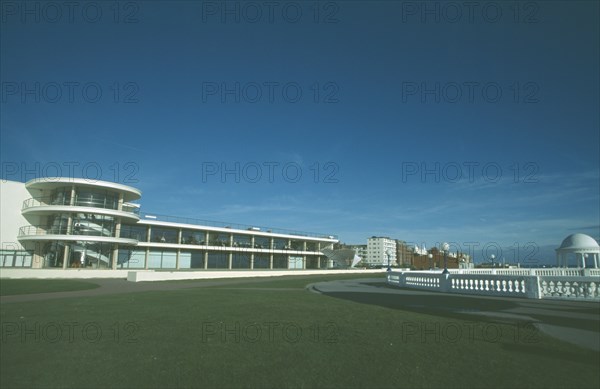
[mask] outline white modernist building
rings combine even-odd
[[[374,236],[367,239],[367,256],[366,261],[369,265],[378,266],[387,266],[388,264],[393,265],[396,261],[396,241],[388,237],[378,237]]]
[[[36,179],[26,182],[0,181],[1,194],[0,267],[63,269],[160,269],[183,270],[218,269],[314,269],[327,268],[330,263],[322,252],[339,241],[335,236],[246,226],[140,213],[140,205],[135,202],[141,198],[141,191],[132,187],[116,183],[73,178],[48,177]]]

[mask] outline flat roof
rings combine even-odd
[[[270,236],[294,239],[302,238],[304,239],[334,242],[338,242],[338,236],[329,234],[291,230],[253,225],[249,225],[205,220],[173,216],[163,215],[153,213],[141,212],[139,223],[153,225],[159,225],[167,227],[172,227],[196,229],[205,229],[213,231],[226,232],[234,232],[240,234],[263,236]]]

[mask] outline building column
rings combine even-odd
[[[254,268],[254,258],[255,254],[253,253],[251,253],[250,256],[250,269],[253,270]]]
[[[274,254],[272,253],[270,254],[269,255],[269,269],[273,270],[273,258]]]
[[[177,249],[176,252],[176,269],[179,270],[180,268],[180,250],[182,249]]]
[[[233,254],[234,253],[230,252],[228,254],[228,269],[231,270],[232,268],[232,258]]]
[[[208,251],[204,251],[203,256],[203,266],[205,270],[208,268]],[[207,234],[207,239],[208,237],[208,232]]]

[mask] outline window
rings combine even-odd
[[[225,247],[229,247],[230,245],[230,234],[226,233],[221,233],[217,232],[209,231],[209,245],[212,246]]]
[[[204,268],[204,251],[199,251],[193,250],[195,251],[181,251],[179,259],[179,265],[180,269],[200,269]]]
[[[234,235],[233,238],[233,247],[250,248],[251,246],[251,236],[249,235]]]
[[[209,252],[208,255],[208,261],[207,266],[208,268],[212,268],[227,269],[228,267],[228,254],[223,252]]]
[[[124,223],[121,227],[120,237],[124,238],[135,239],[141,242],[147,242],[147,226],[141,225],[125,225]]]
[[[141,269],[145,268],[145,250],[137,250],[123,249],[119,249],[117,267],[120,269]]]
[[[178,243],[178,229],[172,228],[166,228],[154,226],[151,226],[151,242],[168,243]]]
[[[256,235],[255,240],[254,248],[263,249],[270,249],[270,238],[262,236],[257,236]]]
[[[182,237],[181,242],[182,244],[197,245],[205,245],[206,241],[205,240],[206,236],[204,231],[190,230],[182,230]]]
[[[148,268],[153,269],[166,269],[164,268],[172,269],[176,268],[176,250],[164,250],[158,251],[152,250],[149,252],[148,263]]]
[[[270,259],[268,254],[254,254],[254,269],[268,269],[270,265]]]

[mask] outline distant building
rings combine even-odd
[[[365,244],[363,245],[349,245],[350,248],[354,249],[356,255],[361,258],[361,262],[364,264],[368,263],[367,262],[367,245]]]
[[[370,266],[387,266],[388,264],[392,265],[396,265],[396,240],[386,237],[378,237],[374,236],[369,238],[367,244],[367,258],[366,263]],[[387,255],[388,249],[390,252],[390,256]]]
[[[414,250],[415,249],[410,246],[404,241],[400,240],[396,240],[396,261],[399,267],[411,267]]]

